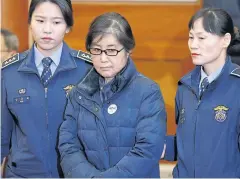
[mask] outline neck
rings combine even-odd
[[[36,44],[37,49],[41,52],[44,57],[49,57],[50,56],[60,48],[63,43],[60,43],[58,46],[53,49],[46,50],[41,48],[41,47],[37,45],[39,44]]]
[[[105,78],[105,84],[109,83],[113,78]]]
[[[226,53],[221,55],[214,61],[214,62],[203,65],[204,70],[205,72],[208,76],[215,72],[219,69],[223,67],[226,61]]]

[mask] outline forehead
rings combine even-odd
[[[35,9],[33,13],[33,16],[37,16],[50,17],[63,17],[61,10],[58,5],[55,4],[50,2],[43,2],[39,4],[38,4]]]
[[[98,45],[102,47],[109,46],[117,46],[121,45],[120,43],[114,34],[108,33],[110,34],[104,34],[96,36],[93,40],[92,45]]]
[[[204,28],[203,25],[203,19],[201,18],[197,19],[193,24],[193,26],[191,30],[190,28],[190,33],[207,33]]]

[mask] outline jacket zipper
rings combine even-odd
[[[197,111],[201,103],[201,100],[202,96],[198,97],[198,96],[192,88],[188,85],[187,85],[184,83],[192,92],[195,96],[198,102],[197,105],[196,109],[195,107],[196,119],[194,125],[195,125],[194,128],[194,156],[195,158],[196,146],[196,136],[197,122]],[[194,179],[196,175],[195,165],[195,162],[194,163]],[[193,160],[195,161],[195,159]]]
[[[48,114],[47,101],[47,95],[48,89],[46,86],[44,89],[45,93],[45,97],[46,111],[46,126],[48,130]]]
[[[49,145],[50,141],[49,128],[49,124],[48,109],[48,104],[47,100],[48,96],[48,88],[46,87],[44,88],[45,94],[45,99],[46,113],[46,122],[47,136],[47,143],[48,150],[49,152],[50,143]],[[49,174],[51,175],[48,177],[52,177],[52,173],[50,169]],[[48,161],[47,164],[48,166]]]

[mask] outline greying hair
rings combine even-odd
[[[19,40],[17,36],[13,33],[8,30],[4,29],[1,29],[1,34],[3,37],[5,42],[6,48],[7,46],[8,51],[18,51],[19,45]]]
[[[133,34],[130,26],[128,22],[124,17],[119,14],[115,12],[109,12],[99,16],[94,19],[89,28],[89,30],[86,39],[85,45],[87,50],[89,51],[91,45],[94,39],[99,36],[103,36],[101,38],[106,34],[110,34],[115,35],[118,41],[122,44],[126,51],[128,51],[132,50],[135,46],[135,42]]]

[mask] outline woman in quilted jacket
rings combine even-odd
[[[126,178],[137,177],[139,178],[148,177],[160,178],[159,167],[159,162],[163,147],[166,130],[166,113],[163,98],[160,90],[158,84],[138,72],[130,56],[135,44],[131,28],[126,19],[119,14],[114,13],[106,13],[97,17],[91,24],[86,39],[86,48],[91,54],[92,61],[94,66],[84,79],[71,91],[68,97],[68,102],[65,113],[65,119],[60,128],[59,141],[59,148],[61,156],[61,164],[65,177],[82,177],[115,178],[122,177]]]

